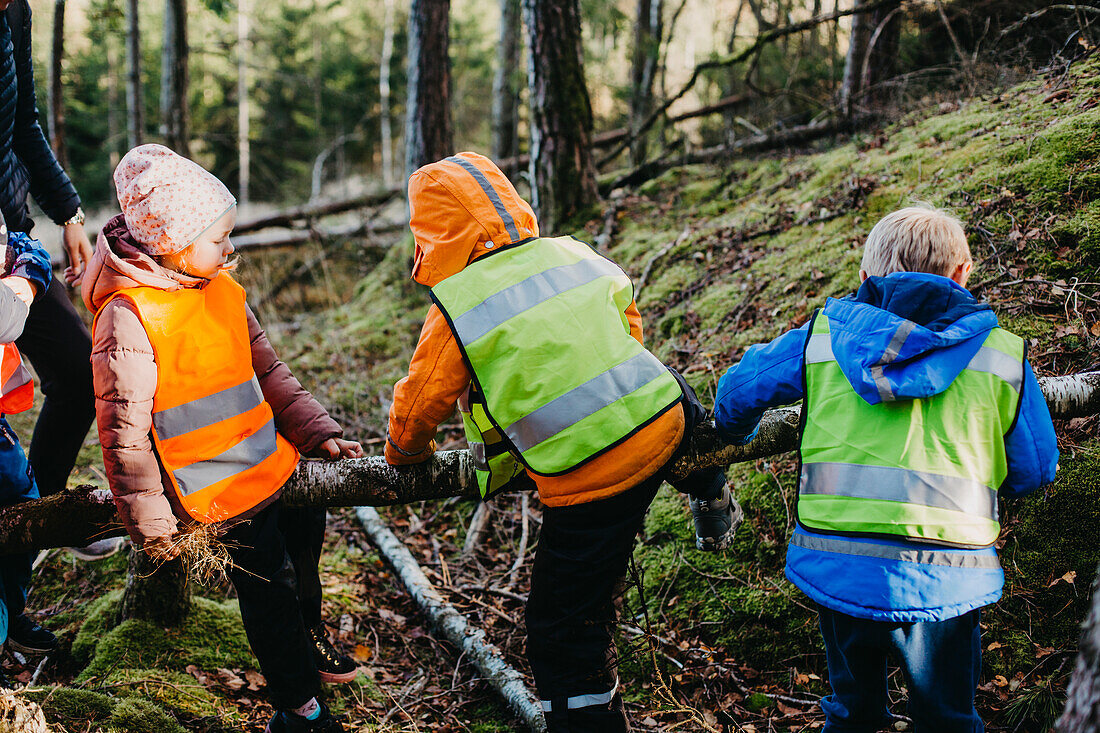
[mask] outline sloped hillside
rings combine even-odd
[[[827,298],[854,290],[862,241],[879,216],[917,199],[952,209],[965,221],[976,261],[971,290],[994,304],[1005,325],[1028,338],[1031,361],[1041,374],[1064,374],[1096,366],[1100,320],[1100,63],[1090,60],[1054,77],[1037,79],[988,98],[939,104],[877,131],[822,145],[820,150],[750,157],[723,166],[678,168],[636,190],[616,192],[618,213],[608,253],[634,275],[650,346],[665,360],[683,371],[708,403],[720,375],[748,346],[803,322]],[[747,688],[780,689],[810,697],[822,688],[824,664],[809,603],[781,577],[785,540],[792,526],[793,460],[787,456],[730,470],[748,517],[733,552],[715,558],[693,552],[683,503],[670,493],[658,499],[637,556],[649,618],[664,641],[693,651],[684,671],[667,660],[668,648],[650,656],[635,643],[623,642],[630,675],[659,687],[652,661],[674,673],[670,684],[700,708],[776,713],[776,697],[745,695]],[[1003,553],[1009,578],[1005,601],[986,615],[986,672],[981,704],[994,725],[1042,725],[1056,708],[1100,551],[1100,491],[1092,477],[1100,454],[1096,417],[1059,425],[1064,458],[1058,483],[1039,495],[1007,507]],[[402,375],[427,304],[424,293],[406,278],[412,247],[392,251],[363,283],[353,304],[336,317],[324,316],[325,341],[315,338],[320,321],[286,337],[286,347],[358,425],[382,436],[389,385]],[[733,688],[713,681],[722,675],[699,670],[706,658],[749,680]],[[635,684],[634,699],[644,709],[656,707],[650,692]],[[577,235],[591,241],[604,225],[595,220]],[[452,526],[468,519],[470,508],[443,517]],[[445,441],[461,446],[460,430],[450,425]],[[637,593],[627,601],[638,612]]]

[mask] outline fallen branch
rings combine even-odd
[[[471,518],[464,543],[462,551],[464,555],[470,555],[479,545],[488,525],[488,521],[492,513],[493,504],[489,502],[483,501],[478,504]]]
[[[384,222],[374,225],[364,222],[345,226],[320,229],[306,229],[260,233],[237,236],[233,236],[233,244],[236,251],[264,248],[291,246],[299,246],[318,239],[348,238],[399,233],[407,227],[407,222],[401,222]]]
[[[395,188],[376,193],[360,195],[349,198],[317,203],[313,203],[281,210],[236,223],[233,236],[273,227],[290,226],[297,221],[313,219],[357,209],[382,206],[403,193],[403,189]]]
[[[471,626],[463,615],[443,598],[424,573],[410,551],[387,527],[374,508],[362,507],[357,510],[357,515],[368,537],[398,574],[409,593],[429,619],[433,628],[441,633],[475,665],[485,681],[489,683],[531,731],[538,733],[546,730],[541,707],[538,700],[527,686],[522,674],[504,660],[498,649],[487,641],[485,631]]]
[[[337,461],[303,460],[284,488],[283,497],[287,504],[315,506],[388,506],[457,497],[477,498],[478,490],[474,468],[466,450],[438,451],[430,461],[410,466],[390,467],[381,456]],[[46,498],[0,508],[0,554],[67,546],[83,546],[95,539],[124,534],[108,492],[83,485]],[[711,422],[696,427],[689,452],[670,470],[675,479],[699,469],[764,458],[797,449],[800,409],[794,406],[765,412],[755,439],[746,446],[726,445]],[[1100,371],[1039,380],[1054,419],[1064,419],[1100,413]]]

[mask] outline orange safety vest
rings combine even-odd
[[[245,306],[245,290],[226,273],[221,273],[204,287],[170,292],[151,287],[125,288],[112,297],[123,297],[134,304],[153,348],[158,371],[158,382],[153,401],[153,444],[183,508],[197,521],[211,523],[238,516],[273,495],[291,475],[300,459],[297,450],[276,431],[271,406],[265,401],[253,369]]]
[[[23,365],[20,354],[14,343],[5,343],[0,351],[0,414],[11,414],[25,411],[33,405],[33,387],[31,375],[28,369]]]

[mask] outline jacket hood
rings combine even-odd
[[[933,396],[946,390],[979,350],[989,331],[998,325],[996,316],[988,305],[977,301],[968,291],[948,278],[930,274],[905,272],[867,279],[855,295],[844,299],[829,299],[823,311],[829,320],[831,347],[839,366],[854,389],[869,404]]]
[[[539,236],[538,224],[531,206],[519,196],[511,182],[491,160],[477,153],[465,152],[424,166],[412,174],[409,181],[410,227],[416,243],[412,279],[429,287],[458,272],[475,259],[497,248],[516,242]]]
[[[108,222],[98,236],[93,256],[87,265],[81,286],[81,295],[86,306],[93,314],[120,289],[145,286],[171,291],[191,287],[199,287],[207,281],[181,274],[165,268],[140,249],[128,228],[121,213]]]

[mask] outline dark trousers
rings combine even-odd
[[[316,530],[316,516],[303,523],[301,515],[316,511],[284,507],[280,499],[267,507],[250,520],[234,526],[223,537],[235,566],[227,573],[237,592],[244,626],[249,643],[267,682],[267,690],[272,703],[278,710],[298,708],[320,693],[320,683],[303,617],[313,615],[313,598],[304,601],[299,594],[299,577],[303,578],[303,585],[315,584],[317,616],[319,622],[320,590],[316,561],[308,565],[307,558],[315,556],[301,545],[316,541],[309,529]],[[290,530],[296,523],[310,526],[302,531]]]
[[[45,398],[30,442],[29,457],[41,494],[47,496],[62,490],[65,486],[95,415],[95,408],[90,361],[91,337],[67,296],[64,286],[55,277],[45,293],[32,304],[23,333],[16,341],[19,351],[28,358],[38,377]]]
[[[821,705],[827,717],[825,733],[872,733],[890,724],[887,691],[887,654],[893,651],[899,656],[908,687],[909,711],[917,733],[980,733],[985,730],[973,703],[981,669],[980,611],[976,609],[962,616],[939,622],[893,623],[861,619],[819,607],[820,626],[825,641],[829,680],[834,693],[822,699]]]
[[[6,506],[38,498],[36,484],[25,454],[14,432],[4,418],[0,417],[0,506]],[[10,618],[18,616],[24,612],[27,588],[31,576],[33,560],[38,552],[31,552],[0,556],[0,643],[7,639]]]

